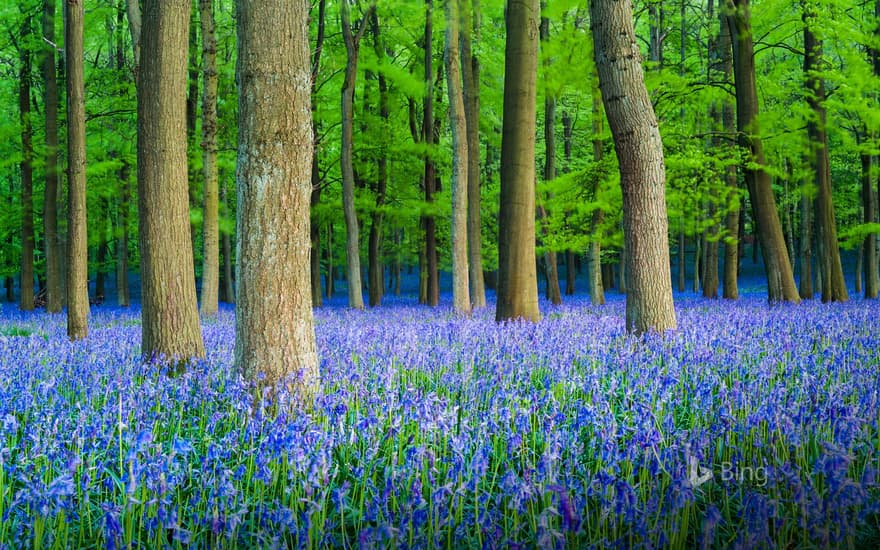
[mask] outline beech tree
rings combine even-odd
[[[141,255],[142,331],[142,352],[147,358],[162,357],[181,365],[189,359],[203,357],[205,353],[198,316],[190,227],[187,168],[186,99],[188,41],[191,0],[143,0],[140,45],[141,56],[137,76],[138,122],[138,185],[139,239]]]
[[[43,0],[42,30],[45,41],[41,63],[43,86],[45,145],[45,182],[43,208],[43,240],[46,262],[46,312],[57,313],[62,310],[62,258],[61,241],[58,231],[58,199],[59,181],[58,158],[58,114],[59,102],[55,60],[55,26],[56,4],[55,0]]]
[[[219,292],[219,200],[217,154],[217,96],[218,76],[216,58],[216,41],[214,30],[213,0],[199,0],[199,8],[202,44],[203,91],[202,96],[202,159],[204,184],[203,242],[204,250],[200,309],[203,315],[213,315],[217,313]]]
[[[498,226],[498,278],[496,320],[501,321],[520,318],[537,322],[540,318],[537,294],[537,280],[535,260],[535,161],[536,87],[540,11],[537,0],[508,0],[505,19],[506,34],[502,139],[501,150],[501,184]]]
[[[304,0],[239,0],[236,8],[238,44],[237,80],[239,85],[237,184],[238,194],[238,228],[235,365],[249,378],[276,391],[284,387],[291,391],[294,398],[306,403],[315,396],[320,382],[312,314],[309,258],[312,139],[308,29],[308,2]]]
[[[626,330],[637,333],[675,329],[676,321],[672,297],[665,190],[665,173],[662,144],[657,121],[645,84],[638,43],[634,35],[631,3],[607,0],[593,0],[590,7],[592,30],[595,44],[594,53],[603,102],[614,141],[619,164],[623,196],[624,230],[628,278],[626,308]]]
[[[83,32],[84,24],[83,0],[65,0],[65,56],[67,63],[66,88],[67,92],[68,200],[68,229],[67,246],[68,285],[67,334],[72,341],[87,337],[88,328],[87,321],[89,312],[86,183],[86,153]]]

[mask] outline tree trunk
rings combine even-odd
[[[117,305],[121,307],[130,307],[130,291],[128,278],[129,264],[128,248],[129,240],[130,196],[130,183],[131,165],[124,158],[118,171],[119,187],[119,193],[117,199],[117,212],[115,236],[116,268],[116,283]],[[124,42],[124,34],[125,4],[124,0],[120,0],[117,16],[115,63],[116,69],[120,75],[126,74]],[[120,95],[125,93],[120,91]]]
[[[540,318],[537,294],[537,281],[535,255],[535,159],[536,91],[539,11],[538,0],[508,0],[506,15],[507,37],[506,41],[501,161],[501,177],[498,248],[499,258],[496,321],[521,318],[537,322]]]
[[[460,5],[463,0],[447,0],[445,4],[446,27],[445,46],[445,62],[450,124],[452,139],[452,176],[451,181],[452,201],[451,240],[453,307],[456,312],[463,315],[469,315],[471,311],[469,288],[467,243],[468,155],[467,127],[463,89],[460,48]]]
[[[219,286],[219,202],[217,152],[217,98],[218,76],[216,58],[216,44],[213,9],[213,0],[199,0],[199,7],[202,42],[202,65],[203,77],[202,114],[203,186],[203,262],[200,311],[203,316],[216,315],[218,308]]]
[[[462,15],[461,44],[462,74],[467,132],[468,165],[467,202],[467,234],[469,290],[471,301],[474,308],[480,308],[486,305],[482,258],[480,175],[480,155],[479,132],[480,104],[479,86],[480,80],[480,65],[478,57],[472,52],[472,38],[479,42],[480,30],[480,15],[479,0],[471,0],[463,5],[470,6],[471,14],[467,8]]]
[[[58,214],[57,199],[59,187],[58,152],[58,114],[59,102],[55,61],[55,0],[43,0],[42,27],[43,37],[48,44],[44,46],[41,69],[44,86],[43,90],[45,125],[45,180],[43,220],[44,240],[46,264],[46,310],[50,313],[58,313],[62,310],[61,271],[61,255],[63,254],[58,233]]]
[[[662,144],[655,115],[644,82],[641,60],[633,28],[632,7],[629,2],[592,2],[590,8],[595,47],[594,52],[605,110],[613,136],[620,168],[624,215],[624,232],[629,280],[626,304],[626,325],[629,332],[663,331],[677,327],[672,297],[668,240],[668,227],[665,198],[665,174]]]
[[[811,145],[814,180],[818,189],[815,205],[818,236],[821,242],[819,264],[822,274],[822,301],[848,301],[848,294],[840,256],[832,194],[828,142],[826,129],[825,88],[824,79],[817,74],[823,61],[823,42],[817,39],[810,28],[817,16],[812,8],[804,4],[804,66],[806,99],[813,116],[807,121],[807,130]]]
[[[858,246],[857,253],[857,264],[855,272],[855,291],[857,294],[862,292],[863,282],[862,276],[863,272],[864,264],[864,242],[860,242]]]
[[[765,270],[767,275],[768,297],[770,302],[788,301],[795,303],[800,301],[785,245],[769,174],[762,168],[766,163],[757,122],[759,109],[755,78],[754,54],[750,18],[750,0],[725,0],[726,15],[734,45],[734,69],[737,109],[737,122],[740,146],[746,149],[751,157],[745,168],[746,180],[756,221]]]
[[[186,97],[188,29],[190,21],[190,2],[186,0],[143,0],[142,53],[138,77],[138,151],[139,237],[141,254],[143,355],[173,361],[178,367],[191,358],[204,357],[205,353],[199,322],[194,273],[190,228],[187,175]]]
[[[71,340],[85,339],[88,332],[89,300],[88,289],[88,257],[86,183],[86,149],[84,91],[84,61],[83,38],[84,12],[82,0],[65,0],[65,57],[67,69],[66,88],[67,92],[68,160],[68,233],[67,243],[68,289],[67,334]]]
[[[554,91],[545,85],[544,116],[544,132],[545,150],[544,181],[550,181],[556,178],[556,147],[555,124],[556,99],[553,95]],[[555,251],[547,247],[544,256],[546,284],[546,297],[552,304],[557,305],[562,303],[559,281],[557,261],[557,255]],[[540,37],[543,42],[549,40],[549,19],[542,16],[540,24]],[[547,220],[548,214],[544,206],[539,206],[537,213],[540,220]],[[549,57],[544,59],[544,70],[549,70],[550,66]],[[546,241],[547,233],[546,227],[541,229],[542,238]]]
[[[424,80],[426,88],[424,99],[422,134],[423,142],[426,150],[430,150],[434,143],[433,86],[433,0],[426,0],[426,16],[424,34]],[[425,235],[425,303],[433,307],[439,304],[439,278],[436,237],[436,223],[433,215],[425,215],[422,219]],[[436,190],[436,168],[430,154],[426,154],[424,162],[424,189],[426,202],[433,202]]]
[[[240,84],[238,125],[239,131],[237,175],[238,221],[236,344],[235,355],[236,367],[259,386],[268,386],[272,392],[288,389],[293,399],[308,405],[320,390],[320,381],[312,312],[309,262],[311,170],[313,141],[310,104],[310,72],[308,34],[308,1],[274,0],[270,2],[243,0],[237,4],[238,61],[237,80]]]
[[[686,237],[683,228],[683,218],[680,223],[682,227],[679,231],[678,236],[678,251],[677,258],[678,262],[677,285],[677,290],[680,292],[684,292],[686,287]]]
[[[567,173],[570,169],[571,162],[573,121],[570,115],[567,111],[563,111],[562,119],[563,129],[563,143],[565,163],[565,172]],[[566,257],[566,284],[565,295],[573,295],[575,291],[576,280],[575,259],[575,255],[573,250],[570,249],[565,251]],[[594,111],[595,109],[597,100],[594,96]],[[598,85],[594,84],[595,90],[598,90]],[[593,229],[591,226],[591,234],[593,234]]]
[[[812,234],[811,230],[812,220],[812,201],[807,190],[801,190],[802,195],[800,201],[800,269],[799,294],[802,299],[813,299],[812,251]]]
[[[319,173],[318,144],[319,139],[318,130],[318,123],[315,114],[317,103],[315,99],[317,91],[318,74],[326,31],[326,0],[319,0],[318,5],[317,33],[315,45],[312,56],[311,73],[311,100],[313,139],[313,152],[311,176],[310,225],[311,248],[310,255],[310,269],[312,300],[312,307],[323,307],[323,298],[321,284],[321,228],[320,221],[314,214],[315,207],[320,203],[321,191],[321,178]]]
[[[878,276],[878,261],[876,249],[876,234],[870,233],[865,238],[863,242],[864,266],[864,295],[866,299],[878,299],[878,287],[880,287],[880,276]],[[862,153],[861,158],[861,179],[862,187],[861,191],[863,207],[863,223],[876,223],[875,200],[872,185],[871,155]]]
[[[733,207],[729,209],[725,219],[725,226],[727,233],[725,244],[723,298],[735,301],[739,297],[738,288],[739,254],[741,242],[740,235],[742,227],[741,222],[741,201],[738,195],[737,167],[732,164],[726,167],[725,172],[726,185],[733,200]],[[719,48],[721,61],[723,65],[723,76],[725,84],[731,82],[733,71],[732,41],[729,26],[726,21],[724,10],[720,7],[719,11],[720,27]],[[735,136],[736,128],[734,104],[729,97],[725,97],[722,104],[721,111],[723,130],[727,135]],[[721,7],[723,0],[718,0]]]
[[[233,280],[232,246],[230,234],[224,232],[221,237],[221,245],[223,256],[223,278],[222,293],[224,296],[224,301],[228,303],[234,303],[235,299]],[[224,209],[224,215],[228,214],[227,197],[227,185],[224,183],[220,185],[220,200]]]
[[[591,213],[590,230],[590,242],[588,268],[590,297],[592,305],[603,305],[605,301],[604,290],[601,272],[601,227],[604,220],[604,212],[601,208],[597,208]],[[598,72],[591,76],[592,86],[592,143],[593,161],[597,166],[602,162],[604,155],[604,144],[601,137],[604,132],[604,114],[598,77]],[[600,171],[596,171],[596,175],[592,183],[592,200],[597,202],[601,181]],[[568,269],[573,272],[573,265]]]
[[[22,27],[21,34],[24,43],[19,46],[19,109],[21,128],[22,157],[20,164],[21,187],[20,191],[22,207],[21,216],[21,258],[20,281],[20,310],[31,312],[34,308],[34,239],[33,186],[33,133],[31,119],[31,61],[30,44],[25,43],[32,34],[31,25],[31,18],[27,17]]]
[[[371,214],[371,221],[368,245],[368,285],[369,305],[373,307],[380,305],[384,294],[384,266],[382,261],[381,248],[383,234],[384,208],[385,204],[388,178],[388,156],[387,143],[383,137],[381,141],[379,156],[377,160],[377,175],[375,189],[375,209]],[[385,47],[381,39],[378,18],[374,10],[371,16],[371,22],[374,50],[379,62],[380,69],[377,76],[379,95],[379,112],[382,128],[382,136],[386,136],[389,128],[388,122],[390,114],[388,100],[388,88],[384,74],[381,69],[386,57]]]
[[[353,101],[355,88],[360,41],[366,28],[366,17],[361,21],[357,32],[353,34],[350,18],[350,8],[348,2],[341,2],[340,7],[342,31],[347,53],[342,94],[342,147],[340,156],[343,190],[343,206],[346,229],[346,248],[348,296],[348,306],[354,309],[364,309],[362,289],[359,250],[359,229],[354,200],[353,139]]]

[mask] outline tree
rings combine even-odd
[[[815,183],[818,189],[815,206],[819,243],[819,267],[822,273],[822,301],[848,301],[848,296],[841,263],[832,195],[828,142],[826,129],[827,117],[825,106],[826,93],[824,79],[817,74],[823,61],[823,47],[822,40],[816,38],[812,27],[816,18],[815,7],[807,0],[802,3],[803,8],[804,30],[804,68],[806,95],[807,102],[812,114],[806,125],[811,147],[811,157]]]
[[[540,12],[537,0],[508,0],[507,5],[503,113],[501,156],[501,179],[498,248],[498,278],[496,320],[501,321],[520,318],[532,321],[540,320],[537,293],[537,282],[535,258],[535,161],[536,91],[538,41]]]
[[[482,257],[480,174],[480,145],[479,134],[480,100],[479,88],[480,82],[480,64],[478,56],[473,52],[473,41],[479,41],[480,31],[480,13],[479,0],[471,0],[464,5],[471,7],[461,13],[461,41],[462,73],[467,131],[468,169],[467,214],[469,290],[471,301],[474,308],[480,308],[486,305]]]
[[[766,163],[757,120],[759,109],[755,75],[754,49],[750,18],[750,0],[725,0],[725,13],[733,43],[738,135],[740,146],[748,152],[750,157],[744,169],[749,195],[757,225],[758,236],[767,278],[768,298],[771,303],[782,301],[798,303],[800,299],[795,284],[772,189],[770,176],[764,167]]]
[[[20,309],[26,311],[34,310],[34,224],[33,201],[33,132],[31,118],[31,46],[28,42],[33,32],[31,17],[27,16],[23,22],[21,31],[22,43],[18,44],[19,56],[19,113],[21,125],[21,158],[20,165],[22,211],[21,216],[21,259],[20,282]]]
[[[594,0],[590,6],[595,58],[603,102],[617,153],[623,196],[624,228],[627,269],[629,276],[626,304],[626,330],[637,333],[673,329],[677,326],[672,296],[668,238],[668,227],[665,198],[665,173],[662,144],[656,118],[645,85],[640,53],[634,33],[631,3],[606,0]]]
[[[435,141],[435,118],[433,112],[434,91],[433,80],[433,0],[425,0],[426,10],[424,32],[424,74],[425,92],[423,103],[422,141],[426,151],[430,150]],[[425,303],[433,307],[439,304],[439,274],[437,253],[436,222],[433,215],[427,214],[422,217],[422,223],[425,234],[424,260],[425,276]],[[423,181],[425,202],[434,202],[434,195],[437,191],[435,163],[427,151],[424,158],[424,172]]]
[[[237,215],[238,242],[235,361],[237,367],[250,379],[276,390],[286,387],[301,403],[308,403],[319,390],[318,361],[312,315],[309,259],[310,235],[310,202],[313,136],[311,120],[309,47],[308,42],[308,2],[304,0],[241,0],[237,5],[238,60],[237,75],[239,90],[237,186],[239,207]]]
[[[722,294],[724,299],[738,300],[739,241],[740,213],[738,194],[737,170],[735,164],[729,164],[725,170],[725,177],[728,188],[736,198],[732,207],[728,211],[725,217],[725,229],[728,235],[725,242],[724,261],[723,287]],[[718,47],[723,73],[724,82],[728,83],[732,80],[733,68],[733,59],[731,30],[727,23],[722,4],[723,0],[718,0],[719,6],[718,15],[720,22],[720,30],[718,42]],[[722,101],[721,112],[723,131],[731,136],[736,133],[734,105],[730,98],[726,97]]]
[[[66,88],[67,92],[68,158],[68,251],[67,259],[68,273],[68,291],[67,332],[71,341],[86,338],[88,330],[87,320],[89,315],[86,184],[84,66],[83,34],[84,12],[82,0],[65,0],[65,56],[67,63]]]
[[[120,307],[126,307],[130,306],[129,267],[129,250],[130,183],[131,167],[130,161],[124,158],[118,172],[119,183],[116,243],[116,280],[117,302]],[[116,47],[115,56],[116,68],[120,76],[129,76],[125,65],[124,34],[125,6],[124,0],[120,0],[117,16],[117,26],[115,32]],[[126,91],[122,90],[119,95],[127,96]]]
[[[58,232],[58,199],[59,181],[58,158],[58,115],[59,101],[55,62],[55,22],[56,4],[55,0],[43,0],[42,31],[45,42],[41,64],[43,87],[45,134],[45,179],[43,217],[44,242],[46,263],[46,311],[52,313],[61,312],[62,304],[61,242]]]
[[[142,352],[147,358],[162,357],[181,365],[187,360],[204,356],[205,352],[199,322],[190,231],[187,172],[186,95],[188,38],[190,19],[190,0],[143,0],[140,50],[142,54],[137,75],[138,116],[138,183],[139,239],[141,254],[142,314]]]
[[[388,160],[387,133],[389,129],[389,92],[387,82],[382,67],[386,60],[385,46],[381,37],[378,17],[374,8],[370,19],[372,31],[374,50],[380,68],[376,79],[378,84],[379,98],[379,114],[383,131],[378,158],[376,159],[377,171],[374,189],[375,193],[375,208],[370,216],[370,230],[368,238],[368,297],[370,306],[374,307],[380,305],[384,292],[384,268],[381,256],[381,246],[383,233],[384,207],[386,198],[388,178]]]
[[[203,243],[204,250],[201,295],[201,314],[208,316],[216,314],[218,307],[219,285],[219,201],[217,151],[217,97],[218,75],[216,59],[216,41],[214,29],[213,0],[199,0],[199,8],[202,42],[202,63],[203,79],[202,112],[203,184],[204,188]]]
[[[467,242],[468,154],[467,130],[462,78],[461,60],[459,38],[460,12],[460,0],[447,0],[445,5],[446,25],[445,56],[450,125],[452,136],[452,220],[451,229],[452,251],[453,309],[460,314],[469,314],[471,310],[469,291]]]
[[[362,290],[359,250],[359,226],[354,201],[353,140],[353,102],[356,80],[360,41],[367,27],[366,23],[369,13],[364,16],[355,32],[352,31],[349,2],[341,2],[340,9],[342,32],[347,54],[342,92],[342,147],[340,159],[343,189],[342,198],[346,229],[346,247],[348,295],[348,306],[355,309],[364,309]]]
[[[548,182],[556,178],[556,153],[555,122],[556,100],[554,93],[550,86],[545,86],[544,115],[544,134],[545,146],[544,181]],[[555,306],[562,303],[558,274],[557,259],[556,252],[548,247],[544,254],[545,272],[547,282],[546,291],[546,296]],[[542,16],[540,24],[540,40],[545,41],[549,40],[549,31],[550,25],[549,18]],[[543,205],[539,205],[537,213],[542,220],[548,217],[546,209]],[[545,58],[544,65],[545,70],[549,70],[551,65],[549,58]],[[546,231],[541,232],[546,236]]]

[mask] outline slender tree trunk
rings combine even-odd
[[[855,291],[857,294],[862,292],[863,282],[862,276],[863,272],[864,264],[864,241],[859,243],[857,251],[857,264],[855,272]]]
[[[55,22],[56,0],[43,0],[42,27],[43,37],[46,42],[41,63],[41,69],[44,87],[43,91],[45,124],[45,179],[43,219],[44,240],[46,264],[46,310],[50,313],[60,313],[62,306],[61,277],[61,250],[58,232],[58,215],[57,200],[59,185],[58,154],[58,114],[59,102],[55,61]]]
[[[878,275],[878,261],[876,249],[876,234],[872,233],[866,236],[863,243],[864,265],[864,296],[868,299],[876,299],[878,295],[878,287],[880,287],[880,275]],[[860,158],[862,171],[861,176],[862,189],[861,189],[863,208],[863,223],[876,223],[875,200],[872,185],[872,163],[871,156],[863,153]]]
[[[601,208],[597,208],[591,213],[590,228],[590,244],[588,260],[589,291],[592,305],[603,305],[605,301],[603,283],[601,273],[601,227],[604,220],[604,212]],[[604,132],[604,113],[597,72],[591,76],[592,84],[592,143],[593,161],[597,166],[602,162],[604,155],[604,144],[601,137]],[[597,201],[601,182],[601,178],[598,170],[592,184],[592,195],[593,201]],[[573,265],[568,269],[573,272]]]
[[[434,132],[435,122],[433,112],[433,14],[433,0],[426,0],[426,16],[424,34],[424,80],[426,88],[424,99],[422,134],[425,149],[429,150],[434,144]],[[436,236],[436,223],[433,215],[425,215],[422,220],[425,233],[426,303],[431,307],[437,306],[439,302],[439,277]],[[436,190],[436,168],[430,154],[426,154],[424,170],[424,189],[426,202],[433,202]]]
[[[737,169],[735,165],[729,164],[725,171],[726,184],[730,194],[734,199],[725,219],[725,226],[727,233],[725,244],[723,295],[724,299],[735,300],[739,298],[738,285],[738,278],[742,227],[741,218],[742,209],[738,191]],[[732,79],[733,69],[732,39],[722,5],[723,0],[719,0],[720,33],[719,46],[723,68],[724,83],[730,83]],[[735,135],[736,129],[734,105],[730,98],[725,97],[722,104],[722,121],[724,132],[729,135]]]
[[[318,145],[319,138],[318,131],[318,123],[315,116],[318,75],[323,45],[326,33],[326,0],[318,0],[317,33],[315,47],[312,54],[311,75],[311,82],[313,141],[313,152],[311,176],[311,182],[312,186],[310,202],[311,211],[310,222],[311,251],[310,256],[310,269],[312,300],[312,307],[323,307],[323,298],[321,284],[321,222],[314,214],[315,207],[320,203],[321,191],[321,178],[319,172]]]
[[[34,308],[34,242],[33,185],[33,133],[31,119],[31,59],[30,44],[19,44],[19,110],[21,126],[21,137],[22,155],[20,166],[21,186],[20,190],[22,207],[21,218],[21,258],[20,281],[20,310],[31,312]],[[32,34],[30,15],[24,22],[21,35],[26,42]]]
[[[343,206],[346,228],[346,246],[348,297],[348,306],[354,309],[364,309],[359,251],[359,229],[354,200],[354,191],[355,179],[353,167],[353,102],[356,79],[360,41],[366,28],[366,16],[361,22],[356,32],[352,31],[349,2],[341,2],[340,7],[342,31],[347,53],[344,80],[342,90],[342,148],[340,157],[343,188]]]
[[[445,61],[449,107],[450,126],[452,137],[452,175],[451,182],[452,198],[451,233],[453,309],[460,314],[467,315],[471,312],[469,289],[467,242],[468,155],[467,128],[462,78],[459,29],[461,0],[448,0],[445,4],[446,27],[445,46]]]
[[[237,80],[240,84],[238,125],[239,131],[237,174],[238,204],[238,292],[236,304],[236,366],[251,380],[274,391],[288,389],[294,399],[308,406],[321,388],[313,321],[309,264],[311,171],[313,139],[310,104],[310,73],[307,0],[241,0],[237,5],[238,60]]]
[[[89,301],[88,288],[88,253],[86,189],[86,155],[84,89],[84,61],[83,38],[84,13],[82,0],[65,0],[65,55],[67,70],[66,88],[67,92],[68,162],[68,252],[67,257],[68,277],[67,335],[72,340],[84,339],[88,332]]]
[[[203,260],[200,313],[206,316],[216,315],[218,308],[219,286],[219,201],[217,151],[217,98],[218,76],[216,58],[216,42],[214,25],[213,0],[199,0],[199,7],[202,42],[202,69],[203,73],[202,122],[203,180],[204,211],[203,216]]]
[[[750,17],[750,0],[725,0],[726,14],[734,44],[734,69],[737,109],[737,121],[740,145],[749,152],[751,158],[745,169],[750,198],[755,216],[768,284],[768,298],[770,302],[788,301],[795,303],[800,301],[785,245],[769,174],[762,168],[766,163],[757,122],[759,109],[755,77],[754,55]]]
[[[117,305],[121,307],[128,307],[130,303],[130,291],[128,278],[129,264],[128,248],[129,244],[130,194],[130,183],[131,167],[127,159],[123,159],[118,172],[119,186],[119,193],[117,197],[117,213],[115,237],[116,267],[116,283]],[[117,13],[117,26],[115,36],[115,66],[120,77],[127,76],[127,70],[125,64],[124,35],[125,7],[125,0],[120,0]]]
[[[138,152],[139,236],[141,255],[143,355],[148,358],[158,357],[174,362],[178,367],[191,358],[204,357],[205,353],[198,316],[190,227],[187,176],[186,93],[187,73],[187,52],[190,17],[190,0],[143,0],[142,56],[138,76]]]
[[[693,262],[693,284],[692,289],[694,293],[700,292],[700,274],[701,270],[702,240],[700,235],[695,229],[694,238],[695,248]]]
[[[333,227],[332,223],[328,223],[326,255],[327,263],[326,296],[329,298],[333,297],[335,293],[335,274],[334,267],[333,244]]]
[[[551,89],[545,85],[544,116],[544,134],[545,150],[544,181],[550,181],[556,178],[556,147],[555,124],[556,100]],[[556,252],[548,247],[544,254],[546,285],[546,297],[552,304],[557,305],[562,303],[559,281]],[[540,37],[543,42],[549,40],[549,19],[542,16],[540,24]],[[545,207],[540,205],[537,211],[538,218],[546,221],[548,214]],[[541,233],[543,242],[546,247],[547,229],[542,227]],[[544,60],[545,71],[550,69],[550,60],[547,56]]]
[[[627,2],[592,2],[590,8],[595,47],[594,52],[605,110],[615,143],[619,163],[624,205],[624,234],[627,253],[627,270],[630,277],[626,302],[626,325],[629,332],[663,331],[677,327],[673,305],[669,262],[668,227],[665,198],[665,174],[662,144],[655,115],[645,87],[640,55],[633,28],[632,5]]]
[[[375,190],[375,209],[371,214],[371,221],[368,245],[368,285],[369,303],[371,307],[380,306],[384,293],[384,266],[382,261],[381,248],[383,232],[384,211],[388,179],[388,157],[387,144],[383,136],[381,143],[381,148],[377,162],[377,174]],[[389,127],[388,123],[390,114],[388,100],[388,88],[384,74],[381,69],[381,65],[385,63],[386,51],[380,35],[380,30],[378,18],[374,10],[371,16],[371,22],[374,50],[380,66],[377,77],[379,96],[379,112],[382,128],[382,136],[386,135]]]
[[[817,16],[812,8],[804,1],[804,69],[807,104],[814,115],[807,121],[807,129],[811,144],[814,176],[818,191],[815,204],[818,235],[821,242],[819,266],[822,272],[822,301],[848,301],[848,296],[839,249],[831,185],[829,151],[826,128],[825,89],[824,79],[816,74],[822,64],[823,50],[822,41],[817,39],[810,28]]]
[[[223,256],[223,278],[222,293],[225,297],[224,301],[228,303],[234,303],[235,299],[233,280],[232,246],[230,234],[224,232],[221,237],[221,245]],[[220,185],[220,201],[223,205],[225,216],[228,211],[227,194],[227,188],[225,183]]]
[[[537,293],[537,281],[535,255],[535,157],[536,93],[539,11],[538,0],[508,0],[506,12],[506,38],[501,167],[501,179],[498,246],[499,260],[496,321],[521,318],[532,321],[540,320]]]
[[[801,225],[800,238],[800,267],[799,294],[802,299],[813,299],[813,294],[812,251],[812,234],[811,230],[812,220],[812,201],[807,190],[801,190],[802,195],[800,201],[800,221]]]
[[[573,122],[571,117],[568,111],[563,111],[562,119],[563,129],[563,144],[565,163],[565,173],[569,172],[571,163]],[[576,279],[575,258],[575,254],[573,250],[569,249],[565,252],[566,256],[566,284],[565,295],[573,295],[575,291]],[[594,90],[598,90],[598,86],[594,80]],[[593,105],[595,110],[597,100],[594,96],[594,101]],[[591,227],[591,236],[593,233],[593,227]]]
[[[467,232],[469,291],[473,308],[480,308],[486,305],[482,258],[480,177],[480,155],[479,132],[480,104],[479,86],[480,80],[480,66],[479,59],[472,49],[472,39],[479,42],[480,32],[480,15],[479,0],[471,0],[465,3],[471,10],[465,9],[461,15],[462,22],[461,37],[462,74],[467,132],[468,165],[467,214]]]

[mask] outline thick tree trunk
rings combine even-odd
[[[501,164],[501,179],[498,247],[499,259],[496,321],[520,318],[537,322],[540,318],[537,294],[537,281],[535,255],[535,153],[536,87],[539,20],[540,12],[537,0],[508,0],[506,12],[507,37],[506,41]]]
[[[433,7],[433,0],[426,0],[426,16],[424,34],[424,80],[426,88],[424,99],[422,134],[423,142],[427,151],[434,145],[434,133],[435,121],[433,113]],[[433,307],[439,304],[439,277],[436,236],[436,225],[435,218],[431,215],[425,215],[422,219],[425,235],[425,303]],[[436,190],[436,168],[430,154],[426,154],[424,162],[424,189],[426,202],[433,202]]]
[[[203,165],[203,262],[200,311],[202,315],[208,316],[215,315],[218,309],[219,287],[219,201],[217,151],[217,98],[218,76],[216,57],[216,42],[214,26],[213,0],[199,0],[199,6],[202,46],[203,93],[202,98],[202,137]]]
[[[20,44],[19,49],[19,109],[21,128],[22,157],[20,162],[21,192],[21,258],[20,281],[20,309],[24,311],[34,310],[34,234],[33,191],[33,133],[31,119],[31,56],[29,44]],[[32,33],[30,16],[23,25],[21,35],[23,39],[28,40]]]
[[[605,110],[613,136],[619,161],[624,212],[624,231],[629,279],[626,307],[626,325],[629,332],[663,331],[677,327],[672,297],[668,240],[668,227],[665,198],[665,174],[662,144],[655,115],[645,87],[640,55],[633,28],[632,7],[629,2],[593,2],[590,7],[595,49],[595,57]]]
[[[486,303],[482,261],[481,201],[480,192],[480,156],[479,133],[480,103],[479,85],[480,81],[480,66],[479,59],[472,51],[472,39],[479,42],[480,30],[480,15],[479,0],[471,0],[464,5],[470,7],[470,12],[466,8],[461,15],[462,22],[461,39],[462,73],[467,131],[468,166],[467,213],[467,232],[469,291],[473,308],[485,307]]]
[[[160,357],[174,362],[178,367],[191,358],[204,357],[205,353],[199,322],[190,229],[187,175],[186,99],[188,35],[190,19],[190,0],[143,0],[142,53],[138,77],[138,150],[139,236],[141,255],[143,353],[147,358]]]
[[[68,233],[67,244],[68,288],[67,333],[71,340],[85,339],[88,332],[89,298],[88,291],[88,257],[86,183],[86,149],[84,91],[84,61],[83,38],[84,13],[82,0],[65,0],[65,55],[67,70],[66,88],[67,92],[68,158]]]
[[[382,259],[381,250],[383,235],[384,208],[385,204],[388,179],[388,154],[386,141],[383,137],[381,141],[381,148],[377,162],[377,173],[375,189],[375,208],[370,217],[370,230],[368,242],[368,284],[369,306],[374,307],[380,305],[384,294],[384,267]],[[386,134],[390,114],[388,100],[388,86],[383,72],[379,69],[377,77],[379,96],[379,114],[383,130],[382,135]],[[374,50],[380,66],[385,62],[386,53],[384,45],[381,39],[378,18],[374,10],[371,16],[371,22]]]
[[[767,275],[768,297],[770,302],[788,301],[795,303],[800,301],[786,249],[769,175],[763,167],[766,163],[757,122],[759,109],[755,77],[754,54],[750,18],[750,0],[725,0],[726,15],[734,46],[734,73],[736,90],[737,118],[740,145],[748,151],[751,157],[745,168],[746,180],[756,221],[765,270]]]
[[[347,53],[342,94],[342,146],[340,159],[343,189],[343,208],[346,227],[346,255],[347,265],[346,269],[348,290],[348,306],[354,309],[364,309],[361,281],[359,227],[354,201],[354,193],[355,179],[353,165],[353,103],[360,41],[366,28],[366,18],[360,22],[357,32],[353,34],[350,17],[350,8],[348,2],[341,2],[340,7],[342,31]]]
[[[831,185],[829,151],[826,128],[825,89],[824,79],[817,75],[822,63],[823,45],[821,40],[817,40],[811,29],[816,15],[805,3],[803,17],[805,22],[804,33],[804,68],[807,105],[814,115],[808,120],[807,129],[811,145],[814,180],[818,189],[815,206],[818,236],[821,242],[819,264],[822,275],[822,301],[848,301],[848,294],[840,256]]]
[[[321,388],[312,315],[309,263],[311,170],[313,141],[310,104],[310,72],[308,34],[308,1],[274,0],[270,2],[242,0],[237,5],[238,56],[237,79],[240,84],[238,125],[239,131],[237,176],[238,200],[238,241],[235,362],[247,378],[275,391],[287,388],[295,400],[308,406]]]
[[[452,193],[451,238],[453,309],[460,314],[467,315],[471,312],[469,288],[467,242],[468,154],[467,127],[462,78],[459,29],[461,0],[448,0],[445,4],[446,27],[445,46],[445,60],[450,126],[452,138],[452,168],[451,189]]]
[[[50,313],[59,313],[62,307],[61,262],[62,250],[58,233],[58,210],[57,199],[59,187],[58,152],[58,115],[59,101],[55,62],[55,0],[43,0],[42,29],[44,39],[48,44],[44,46],[41,68],[44,87],[43,91],[45,124],[45,179],[43,219],[44,240],[46,264],[46,310]]]
[[[876,234],[872,233],[866,236],[863,242],[864,266],[864,296],[868,299],[876,299],[878,295],[878,288],[880,288],[880,275],[878,275],[878,260],[876,248]],[[876,223],[875,200],[872,183],[871,156],[867,154],[861,154],[861,179],[862,187],[861,191],[863,207],[863,223]]]

